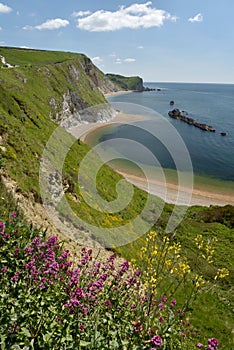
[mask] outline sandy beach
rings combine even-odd
[[[129,182],[144,190],[148,190],[148,180],[150,184],[151,193],[161,198],[166,202],[181,205],[198,205],[205,206],[216,205],[223,206],[229,204],[234,205],[234,196],[231,194],[218,193],[218,188],[214,190],[210,191],[199,188],[193,188],[191,199],[188,202],[188,198],[191,191],[189,188],[184,187],[180,188],[179,197],[178,201],[178,186],[173,183],[166,183],[166,192],[165,189],[165,184],[160,182],[156,179],[149,179],[147,180],[138,176],[124,172],[121,170],[115,168],[115,170],[125,177]],[[93,131],[110,125],[126,123],[148,119],[147,117],[138,115],[132,115],[119,112],[115,118],[108,122],[102,123],[101,122],[85,124],[81,124],[76,130],[73,134],[76,138],[78,138],[84,142],[88,143],[88,137]],[[125,92],[117,92],[120,93],[127,93]]]
[[[109,97],[115,95],[119,95],[131,93],[134,91],[130,90],[127,90],[129,91],[124,90],[120,90],[120,91],[111,92],[107,93],[104,94],[105,97]]]
[[[126,124],[128,123],[147,119],[147,117],[138,115],[132,115],[119,112],[113,119],[108,122],[98,122],[94,123],[80,124],[78,128],[75,129],[72,133],[75,137],[80,139],[82,141],[86,142],[86,138],[88,134],[89,134],[93,131],[99,128],[105,127],[110,125],[119,124]]]
[[[149,182],[151,189],[151,193],[163,199],[165,202],[174,204],[183,205],[187,205],[191,206],[196,205],[206,206],[215,205],[223,206],[229,204],[234,205],[234,197],[231,195],[222,194],[217,192],[205,191],[198,188],[193,188],[191,198],[188,202],[189,195],[192,189],[181,186],[180,189],[179,198],[179,202],[177,198],[178,194],[178,186],[175,184],[166,182],[166,184],[161,182],[156,179],[148,179],[147,181],[143,178],[130,174],[125,173],[122,171],[115,170],[119,173],[125,177],[128,181],[140,188],[147,191]],[[166,186],[166,191],[164,190]]]

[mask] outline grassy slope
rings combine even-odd
[[[50,109],[48,101],[52,97],[61,102],[61,96],[69,87],[74,89],[74,85],[67,80],[67,63],[73,61],[80,67],[79,62],[84,62],[86,56],[79,56],[75,54],[27,51],[1,48],[0,54],[6,57],[7,63],[23,65],[13,69],[0,69],[0,82],[1,86],[0,95],[0,134],[3,139],[2,146],[6,147],[6,151],[0,151],[0,155],[3,160],[3,166],[7,173],[18,183],[18,190],[26,194],[33,193],[36,200],[40,201],[38,181],[39,161],[45,145],[48,139],[57,126],[49,117]],[[177,237],[183,244],[184,253],[188,256],[192,264],[194,255],[194,237],[199,233],[209,236],[216,235],[219,240],[217,244],[218,251],[215,257],[214,266],[228,267],[231,271],[231,275],[226,283],[219,286],[218,293],[200,297],[197,302],[193,317],[200,326],[209,334],[216,336],[225,343],[223,349],[230,349],[233,320],[230,303],[233,297],[231,286],[233,285],[233,257],[232,243],[234,231],[228,220],[222,223],[215,223],[216,219],[214,215],[212,222],[205,223],[204,216],[197,215],[204,209],[195,207],[188,210],[186,217],[177,230]],[[126,222],[137,215],[144,206],[146,195],[143,191],[135,189],[135,194],[129,206],[123,211],[114,215],[104,215],[97,210],[90,208],[81,197],[79,186],[76,182],[79,164],[82,159],[89,149],[87,145],[75,142],[66,159],[63,175],[65,182],[75,183],[70,192],[66,194],[74,211],[84,219],[88,221],[105,227],[109,225],[114,226],[118,223]],[[105,165],[99,173],[98,184],[99,195],[110,201],[116,198],[116,184],[121,177]],[[80,70],[80,88],[80,94],[87,103],[102,103],[102,96],[91,89],[91,84],[84,73]],[[130,245],[122,247],[119,252],[127,258],[136,257],[140,247],[145,244],[144,236]],[[162,231],[173,207],[167,204],[161,217],[156,226],[157,231]],[[214,273],[214,267],[207,268],[200,266],[207,278]],[[160,201],[152,198],[152,214],[157,211],[157,207]],[[79,201],[74,201],[71,195],[76,191]],[[4,200],[0,200],[1,210],[5,207]],[[23,83],[22,78],[27,78],[27,83]],[[0,197],[6,197],[5,193]],[[23,115],[25,120],[21,120]]]
[[[125,77],[120,75],[112,74],[107,74],[108,78],[113,82],[118,85],[121,90],[138,90],[143,87],[143,83],[141,78],[136,76],[134,77]]]

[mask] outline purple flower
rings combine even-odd
[[[48,243],[53,245],[53,244],[57,243],[58,239],[57,236],[52,236],[48,238],[47,241]]]
[[[14,254],[17,255],[20,253],[20,249],[18,248],[17,247],[14,251]]]
[[[200,349],[203,347],[203,344],[199,343],[195,346]]]
[[[11,277],[11,279],[13,282],[17,282],[18,280],[18,275],[13,275],[15,276]]]
[[[37,237],[33,239],[32,244],[36,246],[38,246],[40,243],[40,239],[41,238]]]
[[[7,268],[5,267],[4,266],[1,270],[4,275],[7,271]]]
[[[162,345],[162,340],[160,336],[158,335],[153,336],[150,340],[150,342],[151,342],[153,346],[161,347]]]
[[[218,340],[215,338],[212,338],[208,339],[208,349],[211,350],[216,350],[218,347]]]
[[[17,212],[13,212],[12,214],[12,218],[16,218],[17,216]]]
[[[86,316],[87,316],[88,312],[88,308],[84,308],[83,311],[83,315]]]
[[[164,307],[164,305],[161,301],[158,305],[161,311]]]
[[[176,301],[174,298],[173,300],[171,300],[170,306],[173,307],[175,306],[177,302]]]
[[[134,272],[134,276],[139,277],[141,274],[141,270],[137,269],[139,270],[135,270]]]

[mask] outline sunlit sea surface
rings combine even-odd
[[[156,91],[140,92],[111,96],[108,100],[116,108],[132,114],[147,114],[149,119],[136,123],[136,126],[131,125],[107,126],[93,132],[89,138],[89,142],[92,146],[103,141],[109,140],[113,140],[117,138],[134,140],[143,145],[154,154],[162,168],[167,169],[168,174],[175,172],[176,166],[173,156],[164,142],[161,142],[150,133],[141,129],[153,130],[161,127],[164,128],[163,132],[166,133],[167,124],[160,125],[160,116],[172,125],[181,137],[188,151],[190,156],[195,177],[200,185],[215,187],[216,186],[222,187],[226,189],[234,190],[234,85],[218,84],[167,83],[145,83],[145,86],[156,89]],[[199,122],[205,123],[212,126],[216,131],[215,133],[203,131],[193,126],[187,124],[179,120],[174,120],[168,116],[168,111],[177,108],[186,112],[189,116]],[[115,143],[115,151],[120,155],[126,156],[149,167],[154,165],[151,161],[144,153],[136,151],[130,147],[124,148],[124,143],[120,142],[118,148]],[[131,165],[123,161],[121,166],[121,160],[117,160],[116,166],[124,168],[124,163],[130,172]],[[221,136],[220,132],[226,132],[227,136]],[[174,101],[174,105],[170,107],[170,101]],[[176,157],[181,156],[178,153]]]

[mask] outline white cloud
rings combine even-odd
[[[0,3],[0,13],[8,13],[12,11],[12,8],[2,3]]]
[[[4,28],[0,27],[0,31]]]
[[[197,22],[202,22],[203,20],[203,15],[200,13],[199,13],[193,17],[192,17],[187,20],[192,23]]]
[[[117,56],[115,52],[112,53],[108,56],[113,57],[115,58]]]
[[[35,28],[33,26],[27,25],[22,28],[24,30],[32,30]]]
[[[95,64],[99,64],[103,62],[103,59],[101,57],[97,56],[93,58],[92,59],[93,63]]]
[[[122,60],[120,58],[116,58],[116,61],[115,59],[114,64],[122,64]]]
[[[123,60],[125,61],[123,62],[132,63],[130,62],[134,62],[137,60],[134,58],[127,58]]]
[[[90,15],[77,19],[77,27],[80,29],[95,32],[113,31],[118,30],[124,28],[136,29],[141,28],[160,27],[164,24],[165,20],[176,21],[177,17],[173,16],[166,11],[150,7],[152,6],[152,2],[147,2],[144,4],[134,4],[128,7],[121,6],[118,10],[114,12],[102,10],[97,11]]]
[[[145,46],[140,45],[136,48],[141,49],[145,48],[143,47]]]
[[[69,22],[70,21],[59,18],[54,19],[48,20],[47,21],[39,25],[35,26],[36,29],[41,30],[55,30],[60,28],[65,27],[70,24],[69,23]]]
[[[91,12],[89,11],[80,11],[76,12],[73,12],[71,16],[74,17],[81,17],[91,14]]]

